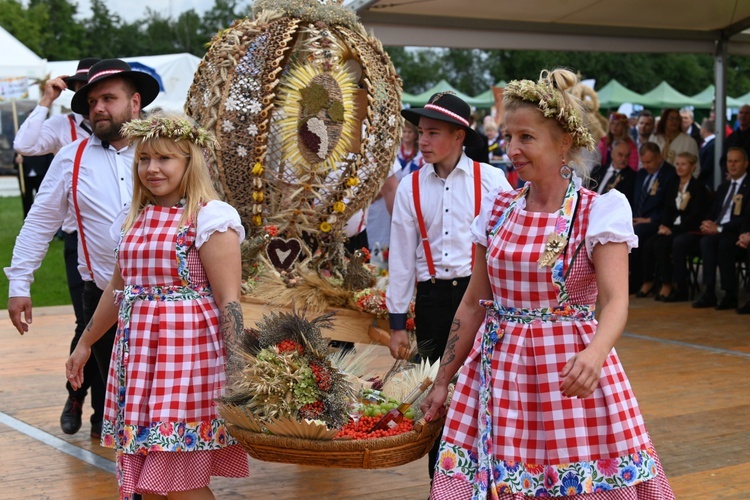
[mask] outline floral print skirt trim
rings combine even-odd
[[[472,484],[480,482],[490,485],[494,483],[496,491],[488,491],[488,498],[495,498],[500,494],[519,494],[541,497],[555,497],[607,491],[632,486],[652,479],[657,476],[656,454],[653,448],[644,449],[623,457],[577,462],[573,463],[540,465],[500,460],[495,460],[492,471],[494,482],[487,477],[477,477],[478,474],[486,474],[478,468],[476,453],[442,441],[436,467],[436,473],[458,479],[462,479]]]
[[[156,451],[176,452],[185,451],[202,451],[220,449],[237,443],[229,434],[223,419],[188,423],[180,422],[155,422],[148,426],[142,426],[127,424],[118,427],[116,423],[105,419],[103,423],[101,443],[103,447],[113,448],[127,454],[145,454]]]

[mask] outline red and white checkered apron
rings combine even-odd
[[[178,227],[183,207],[150,207],[145,208],[131,229],[122,236],[118,249],[118,262],[126,287],[120,294],[121,303],[117,334],[109,371],[102,440],[102,444],[118,450],[118,479],[124,499],[134,492],[159,493],[199,488],[207,485],[211,475],[242,477],[248,476],[247,454],[228,434],[222,420],[218,417],[215,399],[222,394],[225,381],[225,349],[219,329],[219,312],[212,295],[196,248],[194,226]]]
[[[491,415],[490,432],[486,449],[491,449],[495,490],[487,493],[488,498],[517,499],[533,497],[570,496],[586,493],[585,498],[660,499],[674,498],[652,446],[634,395],[614,349],[604,364],[598,389],[586,399],[564,397],[559,388],[561,384],[560,372],[570,358],[589,344],[596,331],[596,321],[575,319],[552,321],[544,319],[538,311],[559,306],[558,289],[553,283],[550,267],[540,268],[537,263],[550,233],[556,229],[557,214],[526,212],[517,205],[488,244],[488,271],[495,301],[503,310],[518,309],[517,317],[499,316],[497,322],[501,336],[491,351],[488,408]],[[490,480],[481,476],[477,464],[483,454],[478,447],[480,404],[482,328],[461,371],[446,422],[432,492],[433,500],[477,498],[476,482]],[[594,307],[597,291],[593,265],[583,246],[595,193],[581,188],[578,199],[579,203],[564,260],[565,286],[569,295],[568,304]],[[489,224],[488,233],[515,198],[517,191],[498,195]]]

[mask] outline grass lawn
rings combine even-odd
[[[64,242],[54,239],[40,268],[35,274],[35,279],[32,285],[31,294],[34,307],[71,304],[67,283],[63,253]],[[20,197],[0,197],[0,264],[3,268],[10,265],[14,243],[23,223],[23,211]],[[8,292],[8,283],[5,273],[0,274],[0,309],[7,308]]]

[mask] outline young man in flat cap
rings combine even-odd
[[[93,132],[92,136],[62,147],[51,164],[15,244],[11,265],[4,270],[9,282],[8,312],[13,324],[21,334],[27,332],[32,319],[32,305],[30,290],[34,272],[38,269],[45,256],[50,242],[69,214],[74,214],[78,233],[78,270],[83,280],[83,308],[85,322],[90,319],[115,267],[113,249],[116,243],[110,236],[110,227],[121,210],[130,204],[132,195],[132,169],[134,149],[120,133],[122,124],[139,117],[142,108],[152,102],[159,93],[158,82],[148,74],[134,71],[123,61],[112,59],[98,62],[89,69],[87,83],[79,88],[71,101],[74,113],[88,117]],[[115,328],[93,346],[102,384],[106,381]],[[73,403],[70,410],[80,418],[81,405]],[[92,421],[92,437],[98,437],[100,430]],[[74,421],[72,427],[63,430],[68,434],[76,426]]]
[[[452,93],[439,93],[432,96],[424,107],[401,110],[404,118],[418,127],[419,135],[418,144],[426,165],[400,182],[394,204],[391,226],[388,291],[386,295],[391,327],[390,351],[394,358],[405,358],[410,350],[405,324],[416,281],[415,319],[417,343],[429,350],[428,358],[432,362],[440,358],[446,346],[454,315],[468,284],[472,270],[474,253],[469,227],[478,213],[482,197],[499,186],[511,189],[502,170],[485,163],[473,162],[464,152],[464,147],[482,147],[482,139],[470,126],[470,106]],[[432,477],[437,451],[435,447],[430,453],[429,472]]]

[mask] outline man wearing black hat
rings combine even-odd
[[[68,76],[64,75],[47,80],[40,103],[25,120],[19,129],[14,140],[14,148],[25,156],[24,167],[28,163],[32,164],[30,159],[44,158],[48,155],[57,153],[63,146],[91,136],[91,126],[86,116],[75,113],[54,115],[47,118],[50,107],[65,89],[76,91],[86,84],[90,67],[100,60],[95,58],[86,58],[79,61],[75,74]],[[68,395],[60,420],[62,430],[67,434],[75,434],[81,427],[81,409],[89,388],[91,388],[91,405],[94,412],[91,417],[92,433],[93,438],[100,434],[105,394],[104,384],[99,376],[96,361],[92,357],[87,363],[84,370],[87,379],[81,388],[74,390],[68,381],[66,384]],[[71,343],[71,353],[86,326],[83,313],[83,281],[78,270],[78,257],[77,252],[78,240],[75,216],[71,212],[62,225],[62,231],[65,243],[64,254],[69,291],[76,318],[75,333]],[[45,175],[49,165],[49,161],[44,169]],[[28,174],[28,168],[24,169],[24,174]],[[40,186],[42,178],[37,179]]]
[[[28,156],[34,156],[55,153],[64,146],[79,139],[91,136],[91,127],[87,116],[75,113],[54,115],[47,118],[51,105],[62,93],[66,89],[76,91],[87,83],[88,69],[100,60],[92,57],[80,60],[75,74],[70,76],[61,76],[47,80],[42,97],[38,105],[24,121],[16,134],[14,141],[14,149],[21,154]]]
[[[16,241],[11,265],[4,270],[9,280],[8,312],[12,322],[21,335],[27,332],[32,318],[30,287],[35,270],[40,266],[51,240],[68,215],[74,214],[78,233],[78,270],[83,280],[83,309],[86,322],[92,316],[102,292],[112,275],[115,264],[113,249],[116,243],[110,235],[110,228],[117,215],[130,204],[132,195],[132,169],[134,149],[120,133],[121,125],[140,116],[141,108],[151,103],[159,93],[158,82],[148,74],[134,71],[123,61],[113,59],[97,62],[87,71],[88,82],[78,89],[72,100],[72,111],[89,118],[93,136],[62,147],[50,167]],[[102,384],[106,381],[115,328],[92,347]],[[80,405],[74,401],[72,411],[80,416]],[[100,430],[92,427],[92,436],[96,437]]]
[[[467,287],[473,265],[473,246],[471,242],[470,226],[479,211],[481,200],[489,191],[501,187],[511,189],[502,171],[485,163],[473,162],[464,152],[464,147],[481,147],[483,143],[480,136],[470,126],[470,106],[452,93],[440,93],[432,96],[424,107],[402,110],[401,114],[419,129],[419,149],[426,163],[422,168],[400,182],[394,204],[391,226],[391,249],[389,261],[389,283],[386,295],[391,332],[390,351],[395,358],[407,357],[410,349],[406,328],[407,314],[416,282],[415,319],[417,343],[420,348],[431,351],[427,356],[433,363],[443,354],[455,312]],[[432,478],[437,448],[430,452],[429,471]]]

